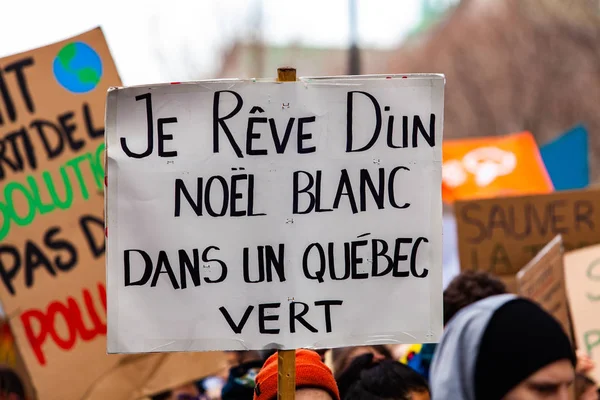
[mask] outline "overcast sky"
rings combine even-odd
[[[219,65],[219,51],[233,39],[246,32],[257,4],[262,4],[263,35],[270,43],[283,44],[294,42],[317,46],[346,46],[348,41],[348,0],[304,0],[297,2],[274,0],[106,0],[101,2],[76,0],[21,0],[3,2],[3,20],[0,26],[0,56],[5,56],[61,40],[98,26],[103,28],[123,81],[127,85],[181,80],[182,73],[193,63],[196,67],[200,78],[208,78]],[[361,46],[388,47],[397,45],[409,30],[419,21],[422,0],[357,0],[359,35]],[[453,0],[437,0],[444,3]]]

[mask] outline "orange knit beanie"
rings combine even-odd
[[[302,349],[296,351],[296,389],[312,388],[325,390],[332,396],[333,400],[340,400],[339,391],[336,382],[330,369],[322,362],[320,357],[316,352]],[[277,395],[278,367],[278,355],[276,353],[269,357],[256,377],[254,400],[271,400],[276,399]]]

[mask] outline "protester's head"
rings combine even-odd
[[[188,383],[166,391],[162,392],[151,397],[152,400],[203,400],[207,399],[206,397],[201,395],[197,387],[194,383]]]
[[[598,390],[598,386],[594,380],[590,378],[583,374],[577,373],[575,379],[575,386],[576,400],[598,400],[600,396],[599,397]]]
[[[338,385],[342,400],[360,400],[364,399],[377,400],[429,400],[430,396],[428,386],[424,378],[409,367],[399,362],[391,360],[375,361],[372,353],[367,353],[355,358],[344,372],[338,379]]]
[[[365,354],[373,354],[375,361],[378,361],[392,358],[392,354],[388,348],[382,345],[375,345],[373,346],[363,346],[339,348],[333,349],[332,352],[333,367],[336,379],[340,376],[356,357]]]
[[[277,350],[263,350],[259,352],[259,353],[264,361],[277,352]],[[315,349],[317,350],[312,350],[319,354],[321,361],[325,363],[326,353],[331,349]]]
[[[255,360],[243,363],[230,369],[229,375],[226,384],[223,386],[221,394],[221,400],[249,400],[253,398],[255,386],[255,379],[263,364],[262,360]]]
[[[307,399],[316,400],[340,400],[339,391],[331,370],[322,362],[318,353],[308,350],[296,350],[296,400],[303,400]],[[254,400],[272,400],[277,398],[278,366],[278,357],[276,353],[269,357],[256,377],[256,382],[254,394]]]
[[[573,381],[576,357],[569,339],[559,322],[533,302],[508,294],[483,299],[461,310],[449,323],[436,350],[431,370],[431,381],[432,400],[477,400],[550,400],[567,399],[569,388]]]
[[[443,296],[444,314],[444,325],[446,325],[455,314],[463,308],[478,301],[488,297],[508,293],[505,284],[500,280],[487,272],[475,271],[464,271],[453,279],[444,291]]]
[[[24,386],[20,378],[14,370],[6,366],[0,366],[0,400],[25,400],[25,393]]]

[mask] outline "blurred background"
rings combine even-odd
[[[532,131],[540,146],[576,124],[585,124],[590,134],[590,174],[593,182],[600,177],[600,137],[594,134],[600,127],[600,0],[305,0],[298,2],[267,0],[151,0],[137,1],[107,0],[87,3],[76,0],[55,0],[46,2],[22,0],[3,4],[4,21],[0,26],[0,56],[10,55],[69,37],[98,25],[102,27],[125,85],[231,77],[269,77],[275,75],[277,67],[287,65],[296,67],[300,76],[319,75],[426,72],[446,73],[447,81],[444,137],[449,138],[499,135],[527,130]]]
[[[531,132],[540,148],[576,126],[584,127],[587,139],[582,155],[569,152],[569,157],[558,156],[558,164],[583,163],[585,185],[598,183],[600,174],[600,102],[600,0],[304,0],[299,2],[268,0],[105,0],[101,2],[20,0],[3,4],[4,19],[0,27],[0,56],[6,56],[64,39],[100,25],[103,29],[124,85],[220,78],[274,77],[279,66],[294,66],[300,76],[325,75],[428,72],[446,74],[444,139],[500,136],[523,131]],[[447,205],[444,222],[444,279],[446,283],[459,271],[454,220]],[[561,172],[563,165],[552,168]]]
[[[444,162],[449,159],[445,149],[450,140],[477,137],[500,137],[513,133],[529,131],[542,151],[542,173],[564,170],[582,160],[583,183],[574,186],[576,174],[566,174],[571,186],[559,186],[553,175],[555,190],[583,188],[600,182],[600,81],[600,0],[304,0],[295,2],[278,0],[105,0],[93,2],[78,0],[21,0],[3,2],[0,29],[0,58],[72,37],[97,26],[102,27],[124,85],[132,85],[217,78],[275,77],[278,66],[294,66],[299,76],[358,74],[441,73],[446,75],[444,126]],[[448,283],[460,270],[457,248],[456,224],[450,205],[446,204],[444,219],[444,283]],[[568,151],[556,140],[581,131],[586,135],[582,152]],[[559,153],[553,160],[544,157],[544,146],[558,143]],[[519,170],[517,177],[531,188],[531,179]],[[541,158],[536,146],[529,158]]]

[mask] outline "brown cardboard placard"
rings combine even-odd
[[[579,349],[584,351],[595,361],[596,365],[600,365],[600,245],[596,245],[566,253],[564,259],[567,290],[576,340]],[[596,381],[600,381],[600,370],[597,366],[592,372],[593,377]]]
[[[600,243],[600,188],[583,190],[567,191],[543,195],[498,198],[470,201],[456,202],[455,209],[461,270],[485,270],[500,276],[513,276],[524,266],[549,242],[558,234],[562,235],[565,249],[570,250]]]
[[[0,158],[0,211],[2,218],[0,229],[0,298],[36,391],[43,400],[62,400],[79,399],[93,382],[115,366],[122,357],[106,355],[105,288],[103,202],[103,135],[105,100],[108,87],[122,84],[101,30],[97,28],[73,38],[0,60],[0,135],[2,154]]]
[[[566,289],[563,259],[564,253],[564,249],[561,236],[559,234],[549,243],[524,267],[517,274],[517,285],[519,294],[536,302],[559,321],[563,327],[573,342],[572,331],[572,326],[570,316]]]
[[[227,358],[224,352],[202,352],[187,353],[182,352],[178,353],[159,353],[137,356],[127,356],[113,369],[95,382],[80,400],[134,400],[153,395],[208,376],[214,375],[227,369]]]

